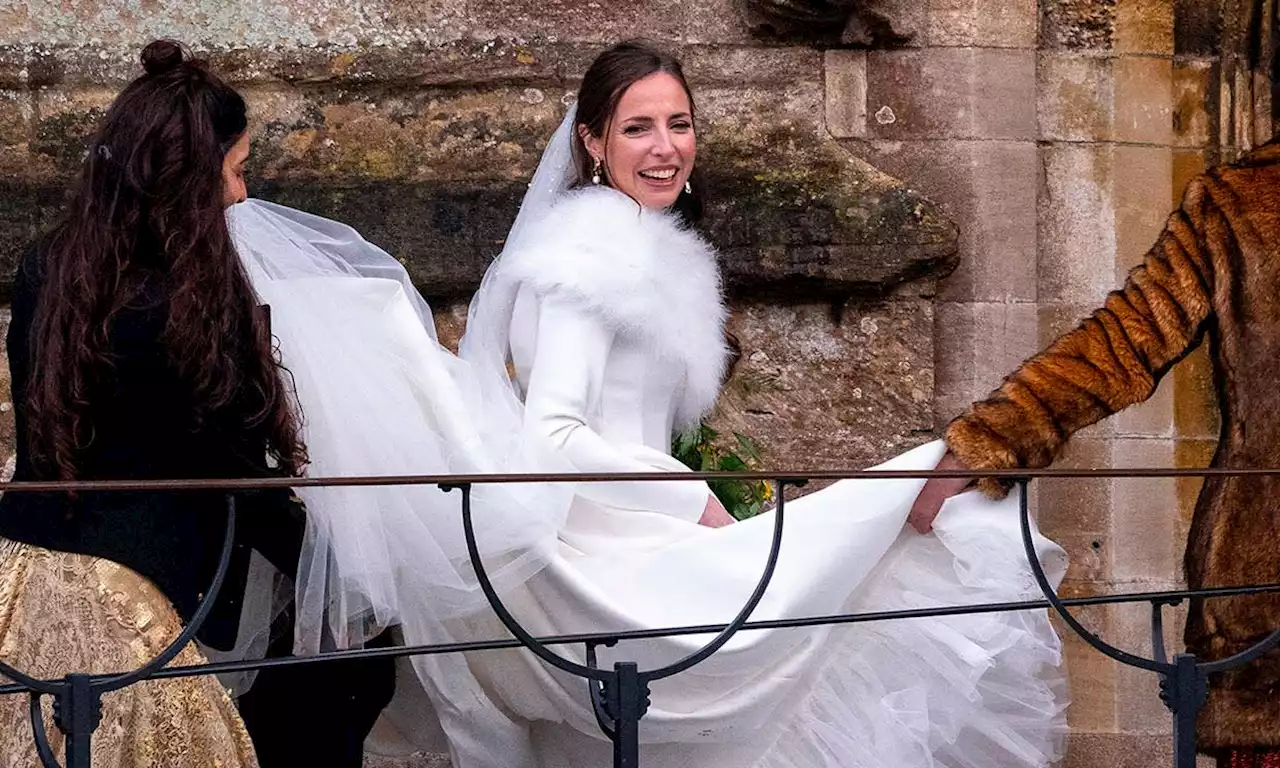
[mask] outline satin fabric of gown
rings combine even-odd
[[[841,768],[893,766],[1047,766],[1060,756],[1066,699],[1059,642],[1043,610],[741,633],[705,663],[655,684],[641,728],[641,764],[649,768]],[[511,354],[524,404],[522,438],[551,448],[548,471],[684,470],[668,453],[673,430],[700,416],[719,385],[722,309],[714,252],[664,214],[619,207],[615,192],[582,194],[546,218],[545,256],[532,251],[505,264],[517,295],[511,323]],[[538,555],[500,590],[513,613],[535,635],[667,627],[730,621],[756,585],[772,538],[773,512],[717,530],[696,525],[710,492],[704,483],[672,480],[659,483],[579,484],[551,539],[529,538]],[[789,502],[778,568],[753,620],[1022,600],[1040,596],[1021,545],[1016,499],[994,502],[970,492],[946,503],[931,535],[919,536],[904,525],[923,480],[850,480]],[[307,425],[311,455],[339,475],[353,433],[375,428],[381,451],[400,455],[430,437],[435,449],[394,468],[438,473],[461,448],[414,431],[438,424],[437,410],[482,421],[445,381],[468,370],[418,329],[417,301],[400,281],[336,274],[297,282],[276,278],[267,290],[285,364],[310,385],[298,387],[303,411],[330,410],[313,391],[355,414],[348,422]],[[455,768],[593,768],[611,763],[611,746],[600,733],[583,680],[550,669],[525,651],[487,651],[458,656],[423,657],[414,665],[421,688],[401,691],[395,721],[405,735],[445,734]],[[435,506],[412,521],[409,502],[393,514],[366,521],[363,536],[380,524],[388,549],[389,593],[460,553],[448,545],[416,559],[412,543],[437,530],[442,541],[456,535],[457,518]],[[502,637],[505,633],[483,603],[445,605],[436,617],[407,590],[386,600],[385,619],[403,622],[407,643]],[[601,648],[601,664],[633,659],[644,669],[672,662],[698,649],[707,637],[669,637]],[[931,469],[945,450],[932,441],[880,466],[895,469]],[[330,517],[335,541],[353,514],[318,495],[307,500],[310,517]],[[1063,550],[1036,534],[1038,553],[1055,584],[1066,568]],[[572,255],[579,242],[605,242],[608,271]],[[358,584],[369,563],[348,563],[338,547],[338,573]],[[341,392],[351,365],[378,388]],[[345,347],[367,338],[384,360]],[[503,529],[476,515],[481,541]],[[667,297],[667,303],[621,293],[627,286]],[[557,652],[582,662],[582,649],[561,646]],[[294,217],[271,207],[253,213]],[[581,228],[604,227],[611,238]]]

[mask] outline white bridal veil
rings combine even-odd
[[[345,225],[257,199],[232,207],[229,218],[239,251],[261,300],[272,306],[272,330],[298,394],[311,477],[426,475],[546,471],[558,464],[522,436],[520,403],[504,371],[465,364],[438,344],[430,310],[399,262]],[[385,628],[422,613],[440,622],[489,610],[467,556],[461,517],[461,494],[429,485],[409,486],[301,488],[298,492],[308,508],[308,526],[296,586],[296,648],[300,653],[356,645]],[[561,485],[476,485],[471,493],[480,554],[500,591],[523,582],[544,565],[567,510],[571,489]]]

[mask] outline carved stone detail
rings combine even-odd
[[[908,0],[741,0],[751,27],[758,34],[784,38],[881,48],[902,46],[911,41],[916,32],[916,10],[919,3]]]

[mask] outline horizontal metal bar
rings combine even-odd
[[[519,640],[509,638],[443,644],[335,651],[315,655],[217,663],[180,667],[169,667],[158,671],[149,679],[158,679],[227,673],[342,660],[397,657],[524,648]],[[1045,600],[1022,601],[810,617],[747,622],[741,631],[809,627],[974,614],[1048,609],[1051,605]],[[1168,603],[1191,598],[1216,598],[1280,592],[1280,583],[1248,586],[1130,593],[1063,599],[1063,605],[1076,606],[1152,602]],[[608,646],[621,641],[717,633],[723,630],[727,623],[638,630],[571,634],[534,638],[544,645],[582,644],[590,642]],[[17,683],[0,686],[0,695],[28,692],[29,688]],[[93,675],[93,681],[112,678],[114,674]]]
[[[0,482],[0,492],[90,492],[252,490],[310,487],[345,487],[378,486],[508,484],[603,482],[656,482],[724,480],[781,481],[793,484],[809,481],[951,478],[979,479],[987,477],[1012,480],[1049,479],[1091,479],[1241,477],[1280,477],[1280,468],[1153,468],[961,470],[827,470],[803,472],[779,471],[743,472],[685,472],[415,475],[198,479],[60,481],[18,481]]]

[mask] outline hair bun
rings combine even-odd
[[[148,75],[157,75],[173,70],[182,64],[186,58],[184,48],[179,42],[168,39],[158,39],[147,45],[143,50],[141,56],[142,65]]]

